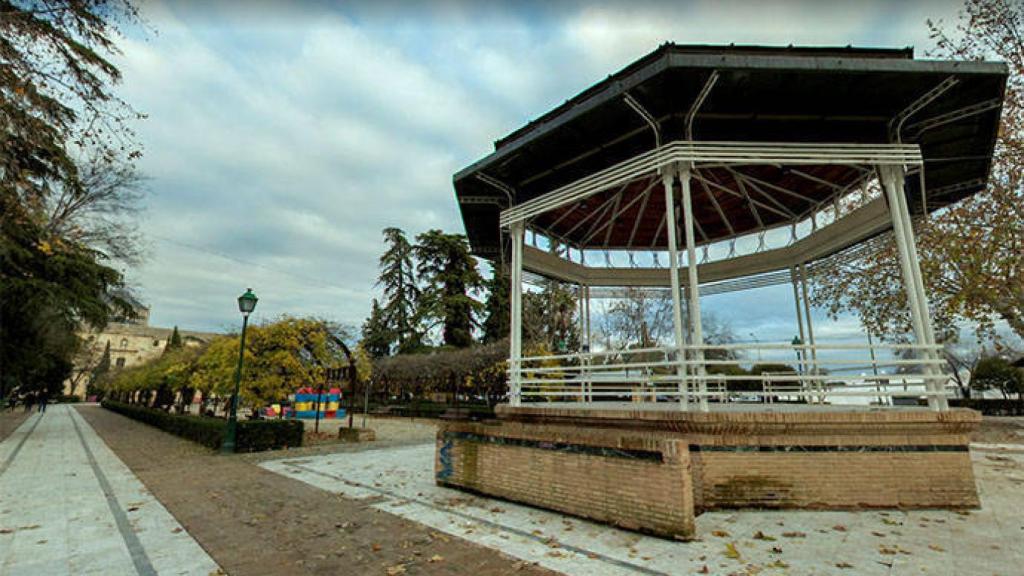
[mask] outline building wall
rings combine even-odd
[[[103,331],[85,331],[79,334],[83,341],[83,348],[76,358],[72,376],[64,384],[64,394],[84,397],[89,374],[102,358],[108,341],[110,345],[111,370],[136,366],[153,360],[161,355],[173,333],[173,328],[152,327],[142,323],[126,323],[110,322]],[[200,346],[218,334],[179,330],[179,335],[184,346]]]

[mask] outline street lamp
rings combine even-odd
[[[236,370],[234,391],[230,401],[230,409],[224,438],[221,448],[221,453],[233,453],[235,448],[237,429],[237,409],[243,363],[246,331],[249,314],[254,310],[258,299],[249,287],[246,292],[238,298],[238,307],[243,316],[243,322],[240,340],[240,349],[238,362]]]

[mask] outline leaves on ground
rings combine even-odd
[[[846,532],[847,530],[846,526],[839,524],[836,525],[831,528],[835,531],[842,532]]]
[[[855,567],[853,565],[846,562],[839,562],[834,565],[838,568],[845,569],[851,569]]]
[[[714,530],[713,532],[712,530],[712,535],[718,537],[726,538],[731,536],[729,532],[722,530]]]
[[[945,550],[943,547],[933,544],[929,544],[928,547],[930,549],[937,552],[945,552]]]
[[[791,531],[789,532],[783,532],[781,536],[788,538],[806,538],[806,533],[798,531]]]
[[[724,555],[729,558],[734,559],[740,559],[741,555],[734,543],[726,543]]]
[[[406,573],[406,569],[404,564],[396,564],[398,565],[391,566],[386,569],[386,574],[389,576],[395,576]]]
[[[752,537],[757,540],[768,541],[776,541],[776,538],[765,534],[759,530]]]

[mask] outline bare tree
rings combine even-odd
[[[95,157],[82,162],[79,168],[80,183],[78,187],[60,186],[48,199],[46,231],[54,237],[65,238],[103,253],[107,258],[130,264],[138,264],[143,258],[142,238],[138,228],[137,218],[142,208],[145,179],[132,164],[112,162],[106,159]]]

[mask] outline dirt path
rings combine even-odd
[[[482,547],[374,509],[360,502],[334,495],[262,469],[245,457],[216,455],[196,445],[95,406],[83,406],[78,409],[95,431],[213,558],[231,575],[260,574],[468,574],[552,574],[545,570]]]
[[[33,412],[25,412],[20,405],[14,412],[9,411],[4,408],[0,413],[0,442],[8,437]]]

